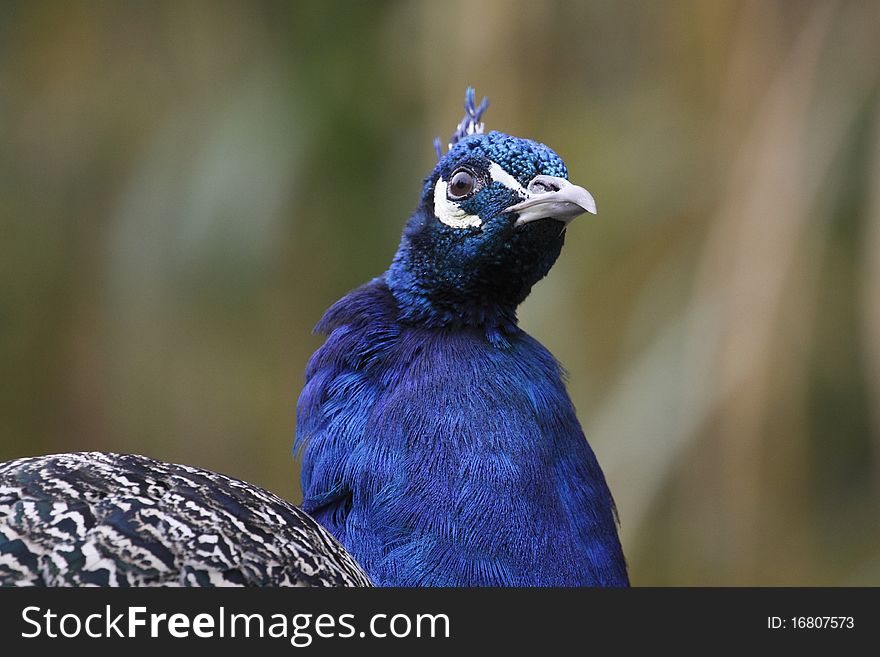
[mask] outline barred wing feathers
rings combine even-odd
[[[157,461],[143,456],[87,452],[20,459],[0,464],[0,586],[370,586],[370,580],[342,545],[303,511],[259,487],[209,471]]]

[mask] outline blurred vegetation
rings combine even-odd
[[[459,118],[466,84],[491,97],[487,126],[546,142],[563,155],[574,178],[597,197],[599,216],[574,223],[562,259],[521,310],[522,325],[549,347],[570,371],[570,390],[617,499],[633,581],[643,585],[880,585],[880,193],[880,4],[868,2],[547,2],[470,0],[463,2],[3,2],[0,18],[0,458],[89,449],[142,453],[237,475],[298,501],[297,469],[290,456],[295,406],[306,361],[321,340],[309,332],[331,301],[386,268],[434,158],[431,139],[448,135]]]

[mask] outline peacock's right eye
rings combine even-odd
[[[450,200],[457,201],[462,200],[473,192],[475,187],[476,183],[473,173],[466,169],[460,168],[454,172],[447,188],[447,195]]]

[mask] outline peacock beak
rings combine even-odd
[[[571,183],[564,178],[544,175],[539,175],[530,181],[527,191],[529,196],[521,202],[505,209],[504,211],[519,214],[513,227],[520,227],[528,223],[542,219],[549,218],[568,224],[576,217],[586,212],[597,214],[596,202],[587,190]]]

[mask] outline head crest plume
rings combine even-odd
[[[458,125],[448,144],[448,149],[451,149],[459,141],[465,137],[474,134],[482,134],[484,131],[484,125],[480,120],[482,116],[488,108],[489,104],[488,98],[484,97],[478,107],[475,103],[475,91],[473,87],[468,87],[466,91],[465,105],[464,106],[466,112],[464,117]],[[442,156],[442,147],[440,137],[434,139],[434,146],[439,160]]]

